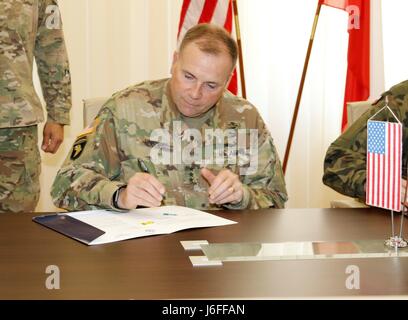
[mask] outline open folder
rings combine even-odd
[[[178,206],[165,206],[163,207],[136,209],[124,213],[114,212],[106,210],[85,211],[45,215],[34,217],[33,221],[88,245],[95,245],[109,243],[133,238],[163,234],[167,234],[191,228],[211,227],[235,224],[236,222],[202,211]]]

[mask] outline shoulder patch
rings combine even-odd
[[[72,148],[70,159],[73,160],[75,160],[79,158],[85,148],[87,141],[87,139],[85,138],[80,138],[78,139],[77,139]]]

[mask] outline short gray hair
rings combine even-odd
[[[232,60],[234,67],[236,63],[238,56],[238,49],[236,41],[232,38],[228,32],[223,28],[213,24],[204,23],[202,24],[198,24],[188,30],[183,39],[180,45],[179,52],[181,53],[186,46],[190,43],[196,43],[201,51],[211,54],[216,55],[220,53],[224,50],[226,50]]]

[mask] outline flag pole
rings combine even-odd
[[[241,40],[241,36],[239,20],[238,9],[237,0],[232,0],[233,8],[234,19],[235,23],[235,27],[237,42],[239,53],[239,64],[240,74],[241,86],[242,96],[245,100],[246,98],[246,89],[244,71],[243,57]]]
[[[318,22],[322,4],[319,0],[316,12],[315,17],[311,34],[310,38],[307,52],[304,65],[302,76],[299,88],[294,112],[291,124],[290,132],[286,149],[284,158],[283,167],[283,172],[286,173],[286,170],[290,153],[292,143],[298,115],[301,100],[305,81],[309,63],[315,35]]]

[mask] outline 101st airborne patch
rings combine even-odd
[[[85,148],[87,142],[87,138],[85,137],[83,138],[77,139],[73,146],[70,158],[71,160],[75,160],[79,158]]]
[[[74,144],[72,148],[70,159],[75,160],[79,158],[85,148],[85,147],[87,143],[88,136],[94,132],[96,128],[100,121],[99,117],[95,118],[92,124],[86,128],[78,135]]]

